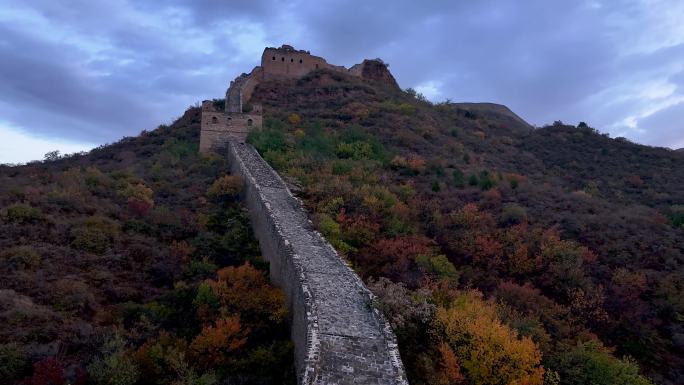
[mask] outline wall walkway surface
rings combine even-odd
[[[304,385],[317,384],[387,384],[408,385],[397,347],[395,336],[384,316],[373,306],[373,296],[360,279],[313,226],[299,200],[293,196],[277,173],[266,163],[252,146],[230,139],[227,144],[232,173],[243,176],[245,185],[244,200],[249,210],[253,228],[265,259],[270,262],[271,280],[285,291],[292,316],[292,338],[295,348],[295,361],[299,383]]]

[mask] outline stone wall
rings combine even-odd
[[[286,77],[293,78],[299,78],[317,69],[332,68],[335,66],[328,64],[326,60],[320,57],[312,55],[307,51],[300,50],[296,50],[290,46],[284,45],[279,48],[268,47],[264,50],[261,60],[261,66],[263,69],[263,80],[267,80]]]
[[[373,296],[360,279],[341,258],[332,247],[313,227],[300,201],[292,195],[276,172],[266,163],[251,145],[229,139],[227,146],[232,172],[243,177],[245,182],[244,199],[249,210],[253,228],[264,256],[270,263],[271,280],[285,291],[292,316],[292,338],[295,348],[295,361],[299,383],[304,385],[317,384],[387,384],[408,385],[392,329],[383,316],[373,305]]]

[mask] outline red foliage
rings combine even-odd
[[[25,385],[65,385],[66,379],[62,365],[60,361],[53,357],[51,357],[40,361],[34,364],[34,370],[33,375],[24,382]]]
[[[348,243],[355,247],[360,247],[367,244],[377,237],[380,230],[380,224],[374,222],[369,220],[364,216],[347,216],[344,208],[342,208],[336,218],[336,222],[340,224],[343,235],[343,239]]]
[[[361,250],[358,257],[360,264],[366,268],[367,275],[372,276],[383,276],[395,280],[409,281],[408,274],[412,268],[416,256],[424,254],[430,254],[435,245],[433,241],[423,236],[402,236],[394,238],[382,238],[373,243],[369,246]]]
[[[500,242],[492,236],[488,235],[475,235],[475,250],[473,250],[473,262],[492,268],[493,267],[500,266],[503,254],[503,248]]]
[[[131,197],[128,200],[128,209],[134,216],[141,217],[145,216],[151,207],[151,204],[147,202]]]
[[[644,186],[644,182],[642,178],[638,175],[632,175],[628,178],[628,182],[632,187],[639,188]]]
[[[439,344],[438,349],[440,357],[437,382],[440,384],[459,384],[465,382],[465,377],[461,372],[457,357],[451,347],[446,343],[443,342]]]

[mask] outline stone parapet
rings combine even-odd
[[[299,383],[305,385],[340,384],[387,384],[408,385],[394,334],[385,318],[373,305],[374,297],[361,280],[314,227],[300,201],[294,197],[276,172],[266,163],[252,146],[235,140],[227,140],[227,146],[232,172],[244,178],[244,200],[249,210],[253,228],[265,259],[270,262],[271,280],[285,291],[292,316],[292,338],[295,348],[295,361]]]

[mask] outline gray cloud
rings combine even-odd
[[[384,58],[403,87],[432,87],[435,98],[462,101],[493,101],[505,104],[536,125],[560,119],[573,123],[584,120],[600,129],[648,144],[665,145],[684,139],[684,131],[680,127],[683,97],[684,30],[679,25],[684,9],[676,0],[561,1],[549,0],[459,2],[440,0],[426,3],[407,0],[375,2],[356,0],[287,1],[279,0],[241,1],[90,1],[0,0],[0,120],[31,132],[68,139],[104,142],[167,122],[195,101],[221,95],[230,79],[257,64],[262,46],[288,43],[320,55],[337,64],[351,65],[367,57]]]
[[[644,130],[643,134],[637,136],[637,141],[647,144],[661,146],[667,146],[675,149],[680,148],[684,148],[684,131],[682,122],[684,122],[684,103],[680,103],[664,109],[650,116],[639,121],[639,126]]]

